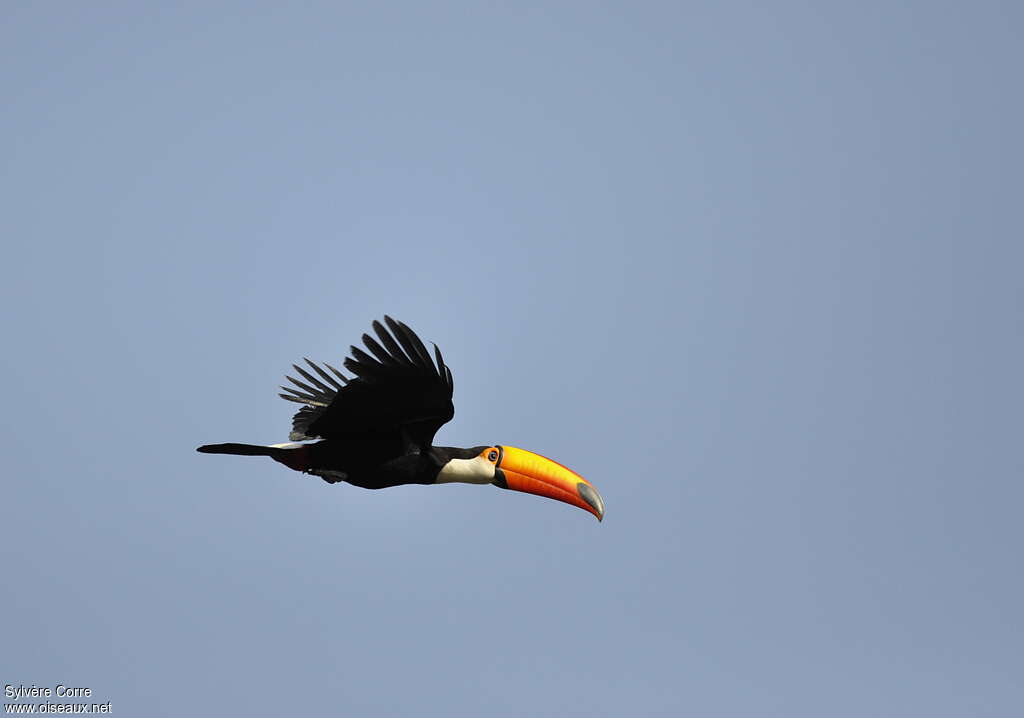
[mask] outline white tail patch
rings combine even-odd
[[[295,449],[300,448],[307,445],[306,444],[293,442],[294,443],[284,443],[269,445],[269,448],[291,449]]]

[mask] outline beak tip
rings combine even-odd
[[[577,483],[577,491],[579,495],[588,506],[599,522],[602,522],[605,511],[603,501],[597,491],[591,486],[584,482]]]

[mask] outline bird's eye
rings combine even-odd
[[[496,461],[498,457],[498,452],[494,450],[491,450],[488,455],[488,460],[492,462]]]

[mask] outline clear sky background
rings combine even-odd
[[[5,2],[0,10],[3,492],[0,683],[87,686],[118,715],[565,716],[1018,716],[1024,680],[1022,219],[1022,5],[1010,2],[266,3]],[[293,406],[276,398],[276,386],[301,356],[334,362],[385,312],[442,346],[455,375],[457,414],[438,444],[509,443],[554,457],[592,480],[608,504],[604,524],[565,504],[478,486],[407,487],[371,492],[295,474],[268,460],[197,455],[200,443],[285,441]]]

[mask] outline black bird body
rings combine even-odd
[[[214,453],[268,456],[295,470],[320,476],[329,483],[342,481],[367,489],[379,489],[408,484],[435,484],[438,473],[453,458],[469,459],[479,454],[484,447],[465,449],[450,447],[430,447],[423,451],[403,454],[402,444],[391,439],[375,437],[358,438],[346,437],[305,444],[286,444],[267,446],[240,444],[220,444],[201,447],[201,453]]]
[[[454,416],[452,374],[435,344],[433,358],[417,335],[406,325],[385,316],[387,327],[374,320],[376,339],[365,333],[362,338],[370,354],[352,345],[344,365],[355,377],[350,379],[326,362],[323,368],[306,358],[310,370],[292,365],[301,378],[287,377],[294,387],[283,387],[282,398],[304,405],[293,417],[290,443],[267,446],[231,443],[200,446],[201,453],[268,456],[292,469],[319,476],[329,483],[345,482],[371,490],[407,484],[427,484],[453,482],[486,483],[554,498],[585,508],[600,519],[603,515],[603,503],[589,482],[568,469],[541,456],[512,447],[479,446],[466,449],[431,445],[437,430]]]

